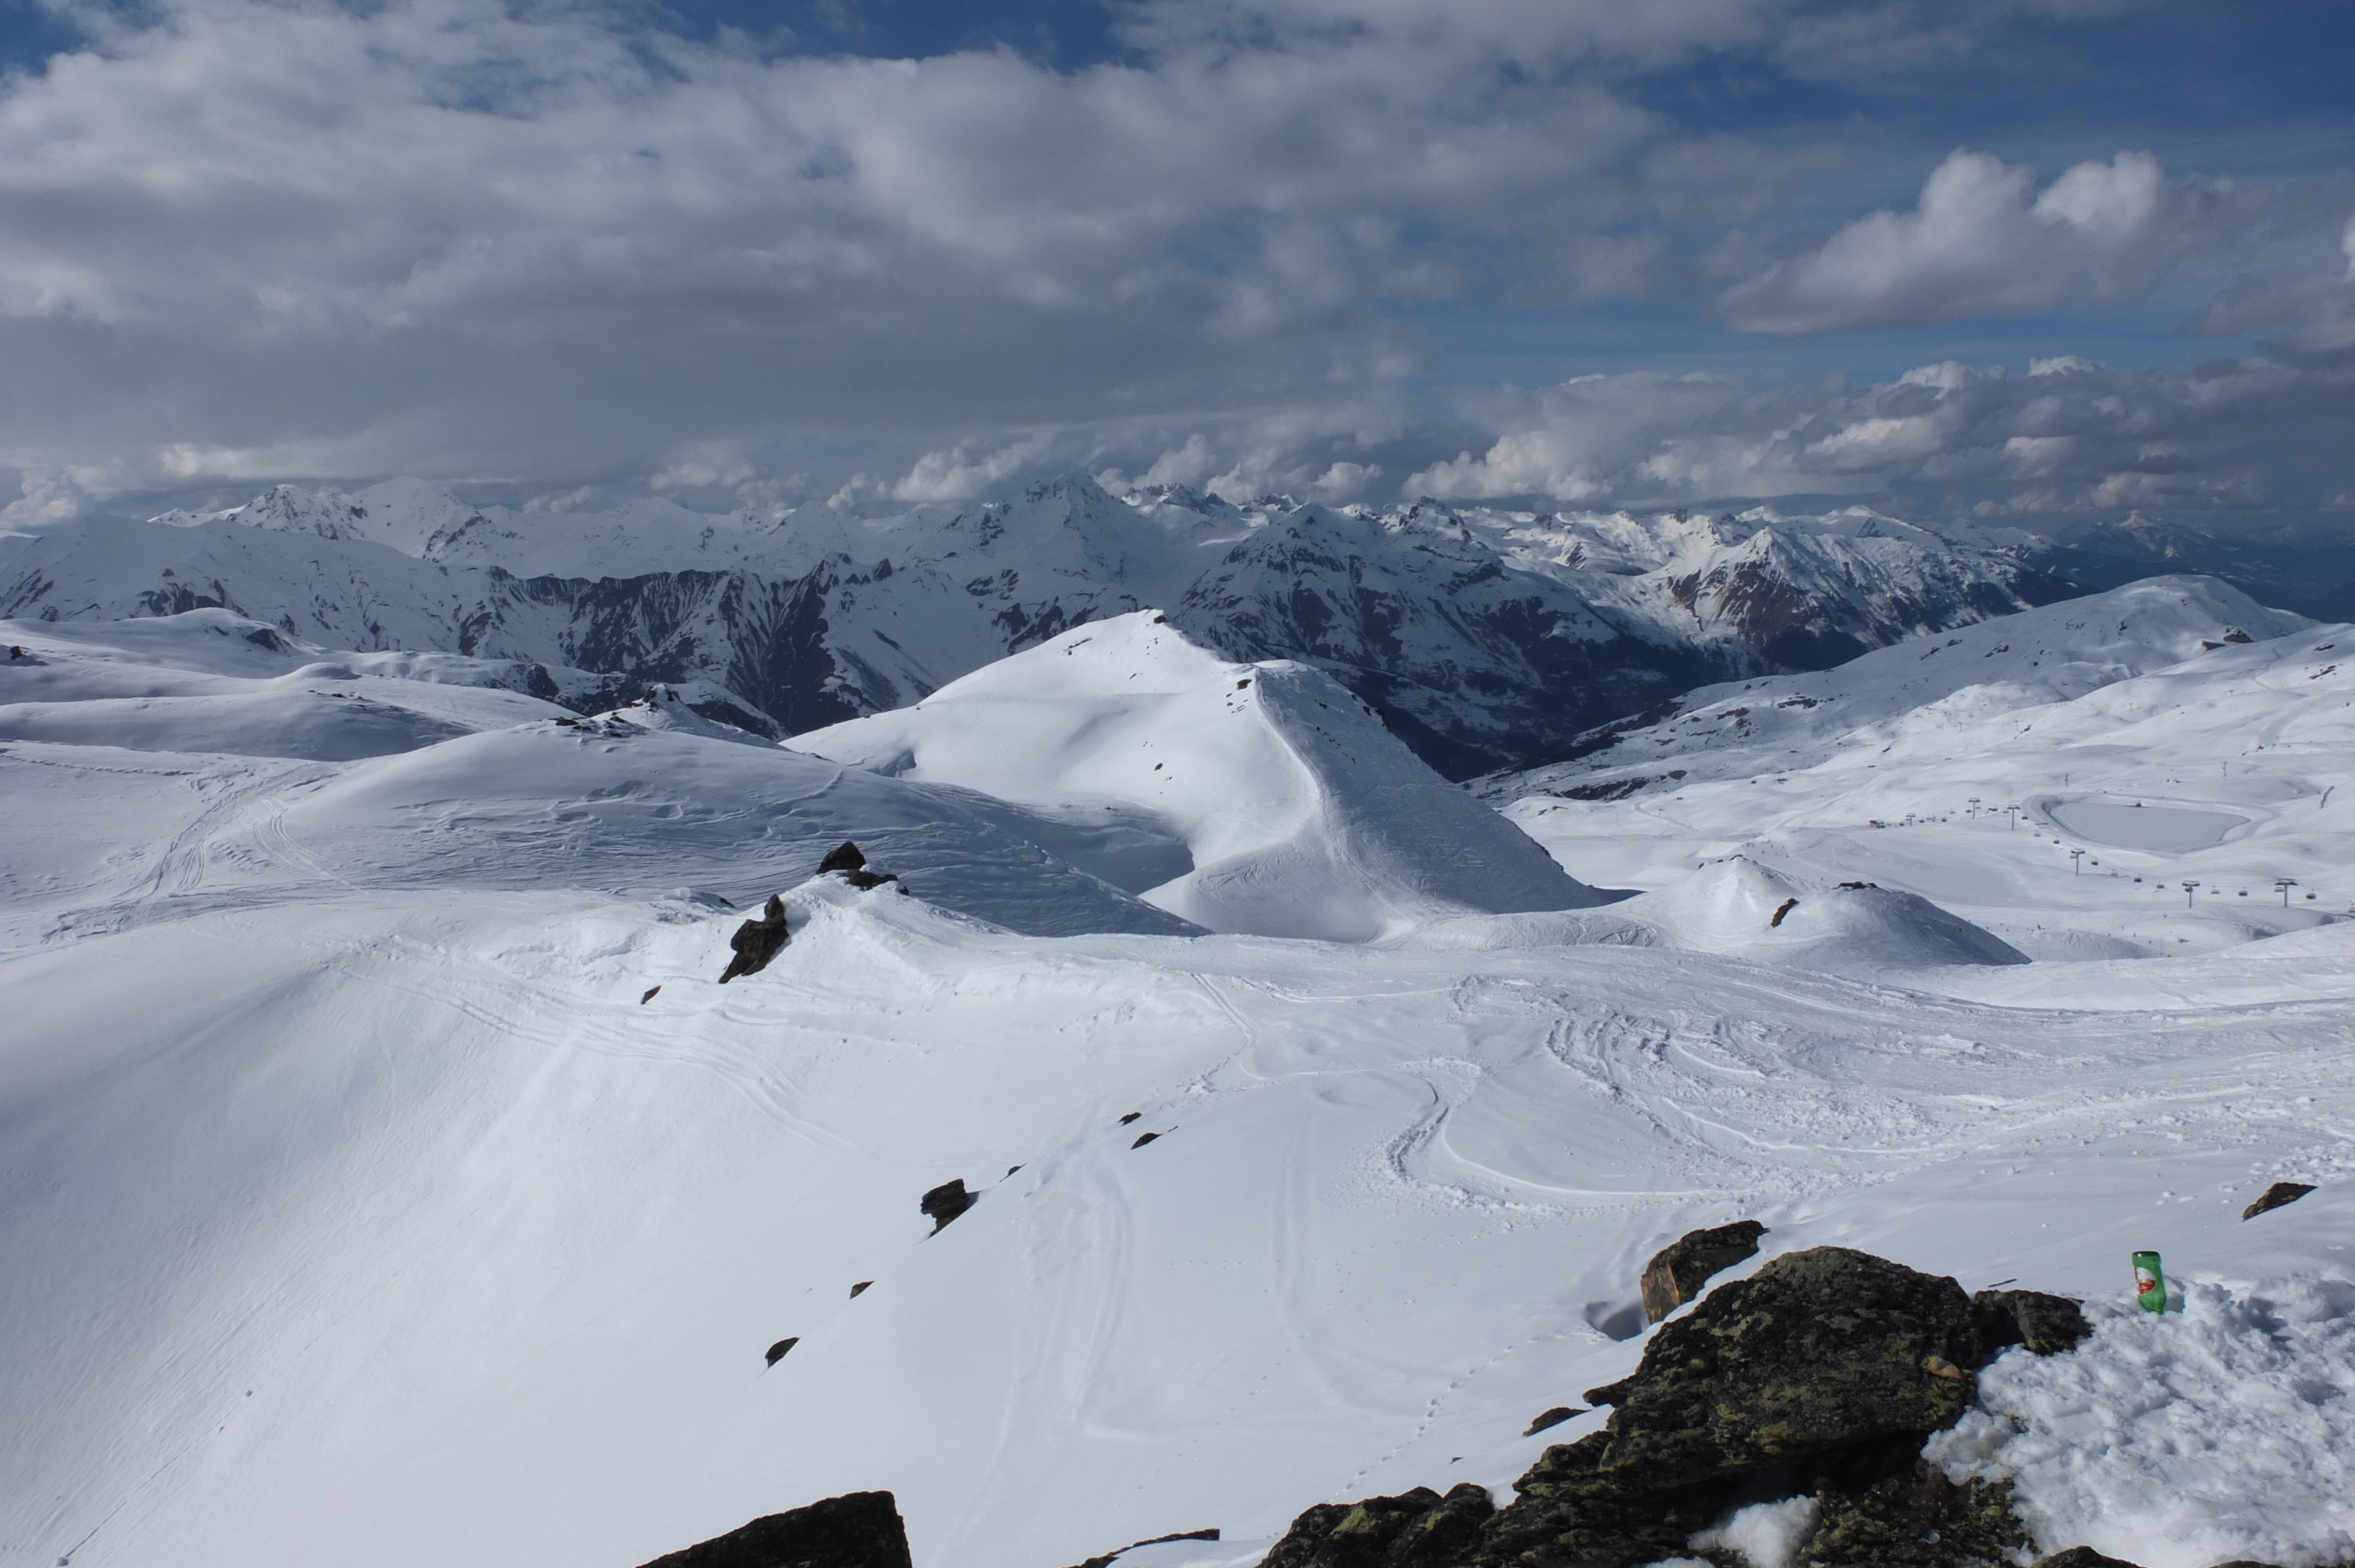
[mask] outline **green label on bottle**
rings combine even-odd
[[[2167,1287],[2158,1253],[2151,1251],[2135,1252],[2132,1259],[2138,1304],[2147,1311],[2165,1312],[2167,1306]]]

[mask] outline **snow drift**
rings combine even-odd
[[[1052,815],[1071,829],[1069,842],[1101,843],[1105,875],[1156,878],[1135,890],[1146,901],[1211,930],[1356,941],[1394,935],[1437,915],[1574,908],[1605,903],[1609,895],[1574,880],[1518,830],[1436,777],[1335,681],[1293,662],[1230,663],[1186,641],[1158,612],[1142,611],[1082,627],[953,683],[919,705],[794,737],[793,747],[902,779],[960,785]]]

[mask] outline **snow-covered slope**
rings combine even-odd
[[[1601,904],[1608,896],[1572,879],[1501,817],[1444,784],[1344,689],[1315,670],[1289,662],[1231,663],[1192,645],[1158,611],[1141,611],[1079,628],[955,682],[914,706],[795,737],[794,747],[903,778],[957,784],[1056,814],[1113,853],[1142,898],[1213,930],[1355,940],[1391,936],[1443,914],[1560,909]]]
[[[1999,615],[2073,591],[2028,567],[2014,547],[1850,512],[1819,517],[1532,514],[1434,506],[1325,508],[1272,497],[1241,507],[1173,488],[1114,496],[1080,476],[1044,482],[1008,501],[868,519],[817,505],[780,516],[699,514],[655,498],[601,514],[476,509],[411,480],[342,495],[279,485],[239,509],[66,526],[0,551],[0,616],[109,619],[218,605],[335,646],[430,648],[602,673],[608,691],[562,698],[593,706],[652,683],[719,692],[727,722],[793,732],[904,705],[980,666],[1078,624],[1156,603],[1196,641],[1236,660],[1296,659],[1319,667],[1381,711],[1417,754],[1455,778],[1550,751],[1593,725],[1641,710],[1710,679],[1823,664],[1895,640]]]
[[[1477,807],[1423,779],[1381,818],[1388,738],[1308,673],[1224,667],[1139,617],[1066,634],[868,730],[896,776],[746,740],[662,696],[591,718],[534,718],[348,762],[11,738],[0,750],[0,1561],[101,1568],[630,1567],[767,1513],[856,1489],[893,1489],[922,1568],[1050,1568],[1172,1531],[1223,1532],[1131,1555],[1144,1568],[1245,1568],[1308,1504],[1469,1480],[1498,1489],[1600,1414],[1524,1436],[1530,1417],[1631,1371],[1645,1345],[1636,1281],[1651,1253],[1692,1226],[1755,1217],[1773,1255],[1838,1243],[1984,1287],[2007,1279],[2091,1298],[2103,1337],[2076,1361],[1987,1378],[1982,1393],[2084,1435],[2084,1464],[1988,1411],[1952,1443],[1955,1463],[2011,1466],[2041,1551],[2089,1542],[2159,1568],[2243,1558],[2316,1568],[2355,1554],[2355,1518],[2329,1447],[2355,1379],[2355,920],[2325,920],[2355,900],[2355,627],[2218,647],[2062,700],[1835,747],[1814,767],[1588,802],[1532,794],[1513,813],[1588,878],[1649,890],[1607,907],[1435,916],[1382,944],[1200,935],[1039,846],[1095,808],[1149,846],[1185,841],[1159,777],[1210,781],[1180,805],[1205,835],[1225,802],[1285,801],[1284,755],[1414,863]],[[209,611],[122,628],[12,624],[0,641],[48,639],[0,675],[119,716],[126,683],[243,682],[297,715],[310,700],[252,624]],[[2248,1497],[2197,1494],[2194,1439],[2236,1463],[2286,1430],[2322,1437]],[[718,987],[742,904],[783,892],[794,938],[764,972]],[[2160,1249],[2192,1309],[2147,1320],[2126,1313],[2133,1249]],[[846,837],[913,893],[809,874]],[[934,1235],[918,1200],[953,1179],[981,1199]],[[2251,1223],[2241,1210],[2276,1180],[2319,1190]],[[2286,862],[2290,910],[2255,874]],[[2087,1409],[2088,1390],[2168,1390]]]

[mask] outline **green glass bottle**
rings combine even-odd
[[[2159,1254],[2154,1251],[2141,1251],[2134,1254],[2132,1261],[2139,1305],[2147,1310],[2164,1313],[2168,1304],[2168,1293]]]

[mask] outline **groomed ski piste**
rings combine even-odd
[[[666,694],[586,719],[507,688],[511,672],[460,658],[315,649],[218,609],[125,622],[1,623],[0,892],[0,1561],[50,1565],[630,1567],[769,1513],[857,1489],[894,1491],[921,1568],[1057,1568],[1144,1538],[1216,1526],[1222,1537],[1134,1550],[1124,1568],[1242,1568],[1311,1503],[1475,1479],[1498,1489],[1603,1413],[1523,1437],[1532,1415],[1632,1371],[1646,1341],[1636,1278],[1649,1255],[1689,1228],[1752,1217],[1771,1227],[1760,1258],[1836,1243],[1982,1287],[2006,1280],[2086,1298],[2097,1337],[2070,1356],[1998,1360],[1975,1414],[1932,1448],[1952,1473],[2009,1476],[2041,1550],[2083,1543],[2157,1568],[2248,1560],[2311,1568],[2355,1558],[2355,629],[2256,617],[2212,584],[2170,578],[1939,636],[1937,660],[2029,640],[2090,674],[1904,687],[1908,643],[1843,666],[1841,691],[1754,682],[1748,706],[1823,720],[1764,751],[1652,746],[1686,774],[1613,800],[1543,792],[1646,768],[1486,780],[1479,798],[1432,776],[1338,687],[1298,665],[1222,663],[1142,613],[1080,627],[900,710],[777,745],[712,722]],[[717,986],[737,921],[782,892],[793,937],[765,971]],[[2128,1255],[2161,1251],[2182,1309],[2134,1311]],[[864,892],[815,867],[846,838],[901,880]],[[935,1235],[917,1200],[955,1179],[980,1201]],[[1789,1533],[1761,1514],[1731,1532],[1767,1568]],[[2242,1208],[2279,1180],[2318,1190],[2252,1222]]]

